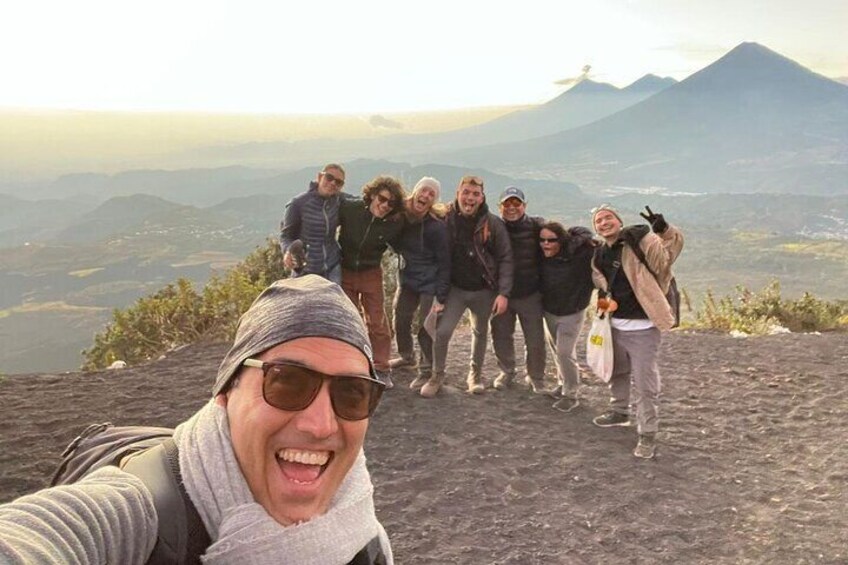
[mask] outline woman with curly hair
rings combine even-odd
[[[382,257],[389,244],[395,243],[403,228],[403,215],[398,213],[403,209],[404,189],[398,180],[389,176],[378,176],[362,187],[362,199],[354,198],[343,200],[339,212],[340,225],[339,244],[341,248],[342,288],[357,308],[362,312],[367,325],[373,353],[375,370],[390,383],[389,357],[391,350],[391,333],[384,306],[383,273],[381,266]]]

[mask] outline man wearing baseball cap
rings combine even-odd
[[[500,372],[492,385],[497,389],[504,389],[513,382],[516,372],[516,361],[514,339],[516,320],[520,323],[524,337],[525,351],[526,382],[534,393],[542,393],[546,354],[544,349],[543,310],[540,289],[540,268],[541,252],[538,243],[539,233],[544,222],[543,218],[526,215],[527,200],[523,191],[516,186],[509,186],[499,196],[499,209],[510,238],[513,256],[514,272],[514,282],[507,309],[503,314],[492,318],[491,323],[493,346]]]

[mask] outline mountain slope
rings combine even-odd
[[[243,144],[231,147],[210,147],[198,153],[210,159],[257,163],[272,161],[296,167],[314,161],[315,155],[333,155],[335,160],[346,161],[361,158],[408,160],[414,157],[418,162],[431,160],[419,156],[435,152],[452,152],[460,149],[501,142],[511,142],[530,139],[571,129],[597,120],[633,105],[668,87],[674,80],[648,75],[623,90],[607,84],[585,80],[552,100],[539,106],[513,112],[489,122],[466,128],[431,134],[399,134],[372,139],[354,140],[339,140],[325,139],[291,143],[282,142]]]
[[[94,208],[94,204],[87,202],[82,199],[48,199],[35,202],[21,199],[8,195],[0,195],[0,247],[5,247],[21,245],[29,241],[47,238],[63,226],[76,221],[80,216]]]
[[[141,224],[145,219],[162,217],[183,206],[155,196],[144,194],[137,194],[130,196],[121,196],[110,199],[90,212],[82,216],[78,221],[59,232],[54,239],[67,243],[81,243],[98,241],[110,237],[115,234],[128,231]]]
[[[590,123],[635,104],[667,88],[668,84],[661,79],[652,80],[653,75],[648,75],[623,90],[608,84],[585,80],[557,97],[537,107],[514,112],[483,124],[433,137],[456,147],[466,147],[476,144],[529,139],[568,130]]]
[[[582,175],[581,170],[590,168],[597,186],[612,184],[660,185],[702,191],[802,191],[822,193],[848,193],[848,88],[813,72],[756,43],[743,43],[708,67],[636,105],[585,127],[525,142],[482,147],[452,155],[432,155],[483,167],[499,164],[501,170],[530,165],[545,170],[558,170],[561,177],[589,183],[593,180]]]

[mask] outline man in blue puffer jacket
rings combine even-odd
[[[280,244],[285,267],[292,271],[292,276],[299,276],[305,274],[316,274],[341,285],[341,258],[340,247],[336,240],[336,234],[339,223],[340,194],[345,182],[345,172],[341,164],[331,163],[326,165],[318,175],[316,181],[312,181],[308,190],[292,199],[286,206],[284,218],[281,223]],[[306,263],[295,273],[296,262],[289,250],[295,240],[301,240],[305,248]]]

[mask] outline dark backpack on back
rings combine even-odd
[[[178,451],[172,437],[173,429],[141,426],[116,427],[109,423],[89,425],[62,453],[63,460],[51,481],[51,486],[74,483],[95,470],[110,465],[119,467],[141,479],[153,496],[158,522],[157,542],[147,562],[151,565],[178,564],[199,564],[201,556],[212,543],[199,515],[185,490],[180,473]]]
[[[74,483],[97,469],[111,465],[137,476],[152,493],[158,518],[157,542],[146,564],[151,565],[201,565],[200,557],[211,544],[211,540],[194,505],[185,490],[180,472],[177,446],[172,437],[173,429],[142,426],[114,426],[110,423],[89,425],[62,453],[63,460],[51,479],[51,486]],[[384,565],[386,560],[379,537],[374,537],[347,565]]]
[[[654,277],[656,279],[657,275],[649,265],[640,244],[642,238],[650,232],[650,226],[638,225],[636,226],[631,226],[622,230],[622,239],[630,248],[639,260]],[[674,322],[672,327],[678,327],[680,322],[680,293],[676,281],[676,277],[672,276],[669,283],[669,287],[665,297],[671,308],[674,315]]]

